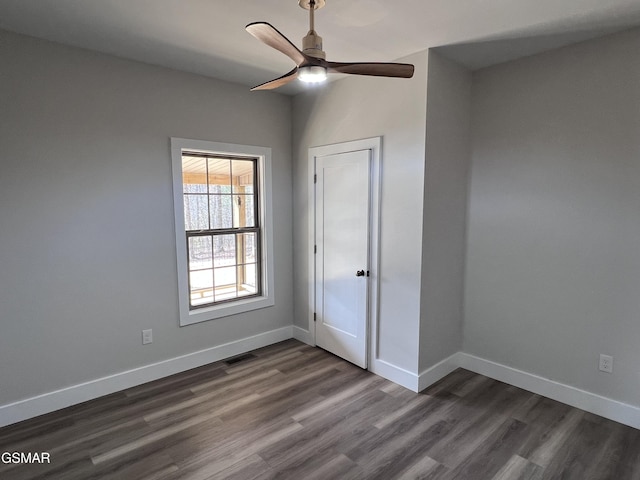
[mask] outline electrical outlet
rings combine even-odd
[[[606,355],[600,354],[599,370],[608,373],[612,373],[613,369],[613,357],[608,355]]]
[[[151,344],[153,342],[153,338],[152,329],[147,329],[142,331],[142,343],[143,345],[147,344]]]

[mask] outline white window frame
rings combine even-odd
[[[271,149],[267,147],[241,145],[171,137],[171,147],[176,245],[179,312],[179,324],[183,326],[273,306],[275,302],[274,291],[272,199]],[[258,195],[261,235],[261,295],[196,309],[189,309],[189,296],[187,250],[184,217],[182,162],[183,152],[195,152],[223,156],[241,156],[257,158],[258,178],[259,185]]]

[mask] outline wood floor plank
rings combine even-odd
[[[527,455],[525,451],[521,453],[523,457],[536,464],[546,468],[556,454],[560,447],[573,432],[582,419],[584,412],[576,409],[567,410],[567,414],[562,416],[559,422],[550,430],[544,433],[539,442],[537,448]]]
[[[373,426],[362,433],[357,441],[343,442],[337,442],[335,448],[340,450],[350,458],[359,463],[373,452],[378,450],[383,451],[390,443],[403,436],[406,432],[410,432],[407,438],[412,438],[413,435],[418,435],[422,432],[426,431],[434,425],[444,420],[448,404],[440,399],[434,399],[419,410],[414,409],[401,418],[396,420],[396,423],[380,430]],[[452,418],[451,423],[455,424],[456,420]],[[414,430],[417,426],[418,430]],[[433,437],[438,439],[441,437]]]
[[[137,458],[132,458],[127,462],[123,462],[115,463],[96,473],[102,480],[119,480],[131,478],[138,478],[148,480],[161,480],[178,471],[179,468],[171,458],[163,452],[153,454]]]
[[[537,395],[531,395],[531,397],[513,412],[512,417],[527,424],[534,425],[537,429],[549,431],[554,429],[557,423],[563,419],[572,409],[570,406],[561,403],[554,400]]]
[[[432,397],[425,395],[420,395],[415,397],[404,405],[397,409],[388,413],[384,417],[374,424],[374,428],[383,429],[393,424],[412,411],[421,407],[427,402],[432,400]]]
[[[250,439],[246,436],[238,436],[227,443],[218,445],[217,448],[194,455],[190,455],[187,459],[179,461],[178,464],[190,478],[199,479],[208,478],[225,470],[254,455],[260,450],[280,441],[304,427],[297,423],[292,423],[284,427],[278,428],[267,434],[259,434]]]
[[[325,379],[315,390],[317,394],[324,398],[340,393],[345,388],[349,387],[363,379],[371,377],[370,372],[360,369],[359,367],[343,369],[339,364],[336,368],[340,373],[332,378]],[[375,378],[376,385],[382,385],[388,381],[380,377],[374,376]]]
[[[458,388],[467,384],[476,378],[472,372],[459,368],[424,390],[423,393],[433,396],[437,396],[442,392],[448,395],[450,395]],[[481,377],[481,382],[492,381],[485,377]]]
[[[418,461],[406,467],[403,471],[398,474],[397,478],[400,480],[406,480],[423,479],[430,475],[433,475],[442,465],[431,458],[427,456],[423,456]]]
[[[305,428],[277,444],[258,453],[274,467],[291,461],[296,457],[314,456],[315,452],[330,449],[340,452],[339,447],[341,443],[335,440],[354,442],[360,435],[359,428],[366,420],[387,398],[384,393],[373,390],[361,397],[358,402],[354,402],[339,409],[309,420],[302,424]]]
[[[264,366],[256,365],[252,370],[239,370],[233,373],[227,373],[222,376],[218,376],[210,380],[205,381],[191,387],[189,390],[195,394],[218,393],[228,388],[238,388],[244,385],[251,384],[253,381],[273,375],[275,373],[281,373],[276,368],[264,368]]]
[[[600,458],[593,466],[588,473],[588,478],[605,478],[609,477],[621,480],[625,478],[624,471],[624,466],[627,461],[624,457],[625,451],[625,434],[628,427],[613,424],[615,425],[610,425],[611,429],[609,434],[603,441],[603,445]],[[626,478],[632,478],[627,475]]]
[[[250,403],[251,398],[260,398],[259,393],[253,393],[248,395],[244,387],[250,385],[254,388],[271,385],[276,376],[283,378],[282,374],[276,370],[269,370],[243,380],[239,380],[230,386],[212,391],[204,390],[209,393],[203,393],[195,394],[184,400],[179,402],[173,402],[144,415],[145,421],[150,422],[182,410],[186,410],[193,411],[194,407],[203,404],[207,410],[217,409],[220,415],[229,411],[234,405]]]
[[[333,479],[356,480],[363,480],[366,478],[359,465],[356,464],[342,454],[338,454],[315,471],[309,472],[305,478],[305,480],[320,480]]]
[[[0,451],[49,452],[52,460],[50,464],[0,464],[0,480],[271,480],[275,479],[370,480],[418,479],[439,480],[640,480],[640,431],[459,368],[419,395],[350,364],[322,350],[291,340],[257,350],[235,363],[220,361],[0,429]]]
[[[513,455],[509,460],[493,477],[491,480],[539,480],[542,478],[543,468],[517,455]]]
[[[176,424],[161,429],[146,433],[135,440],[126,443],[122,443],[117,439],[118,446],[113,448],[105,449],[102,445],[98,451],[92,454],[91,459],[94,464],[98,464],[139,449],[147,445],[167,438],[178,432],[199,426],[206,422],[209,427],[216,427],[222,425],[222,421],[214,414],[204,414]]]
[[[465,461],[468,457],[472,456],[476,450],[494,434],[496,430],[509,415],[511,411],[523,403],[530,394],[514,387],[508,386],[499,382],[493,382],[487,388],[475,393],[471,401],[472,394],[455,403],[453,412],[454,418],[460,419],[454,429],[428,452],[429,456],[448,467],[453,468]],[[483,405],[481,412],[472,413],[479,405]],[[456,444],[456,449],[450,446]]]
[[[208,480],[254,480],[258,477],[265,478],[272,478],[276,476],[276,472],[257,454],[254,454],[241,460],[219,472],[208,477]]]
[[[279,478],[304,479],[315,479],[322,480],[332,478],[339,478],[360,479],[365,480],[365,476],[357,464],[353,462],[345,456],[330,449],[316,450],[313,455],[301,456],[289,459],[289,461],[280,464],[277,469]]]
[[[200,385],[204,382],[216,378],[223,377],[228,375],[223,364],[218,363],[207,365],[193,369],[152,382],[131,388],[123,392],[126,397],[144,397],[155,396],[159,392],[166,392],[186,389],[192,386]]]
[[[451,471],[446,478],[454,479],[463,478],[485,478],[489,479],[495,476],[505,464],[509,462],[522,443],[526,440],[527,430],[527,425],[513,418],[509,418],[497,426],[481,445],[471,454],[462,459]]]
[[[604,450],[605,441],[609,432],[602,430],[601,426],[587,420],[582,415],[580,420],[574,429],[565,437],[562,444],[552,457],[550,462],[544,472],[543,480],[548,480],[561,478],[568,480],[591,480],[591,473],[598,465]]]
[[[297,421],[301,421],[312,416],[321,414],[324,411],[333,409],[339,406],[364,390],[377,380],[374,376],[367,376],[366,378],[344,389],[340,392],[316,403],[292,415],[292,418]]]
[[[430,447],[442,439],[453,427],[456,423],[441,420],[427,427],[427,422],[417,424],[412,428],[395,437],[384,442],[367,454],[359,457],[357,463],[367,472],[367,479],[384,480],[401,476],[408,467],[418,465],[427,454]]]
[[[627,426],[617,424],[615,427],[623,431],[622,437],[617,445],[613,444],[610,448],[620,448],[620,456],[616,465],[609,476],[613,479],[620,480],[640,480],[640,436],[637,430]]]

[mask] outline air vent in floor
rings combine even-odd
[[[229,359],[224,360],[224,363],[228,365],[232,365],[245,361],[256,358],[256,356],[252,354],[248,353],[249,354],[244,354],[233,357],[227,358]]]

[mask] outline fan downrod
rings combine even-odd
[[[325,4],[325,0],[299,0],[299,6],[309,11],[309,31],[302,41],[304,54],[317,59],[326,59],[326,55],[323,50],[322,39],[315,30],[314,19],[315,10],[322,8]]]

